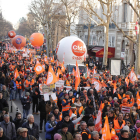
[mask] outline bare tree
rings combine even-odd
[[[113,11],[113,6],[114,0],[97,0],[99,1],[95,0],[85,0],[85,2],[83,6],[81,6],[89,16],[89,18],[97,24],[97,26],[104,26],[105,44],[104,42],[105,46],[104,49],[103,64],[105,66],[107,66],[108,50],[108,44],[109,34],[108,36],[109,30],[109,26],[111,17],[113,12],[112,9]],[[96,9],[96,5],[100,5],[102,10],[101,15],[98,13],[97,13]],[[93,16],[97,17],[99,22],[95,21],[93,17],[95,17]],[[101,16],[102,14],[103,16],[103,17]]]
[[[51,46],[52,48],[52,19],[54,15],[58,14],[61,9],[61,4],[57,4],[57,5],[54,4],[54,0],[33,0],[29,8],[31,13],[33,13],[34,17],[35,18],[37,22],[41,24],[43,28],[44,34],[46,38],[47,56],[48,55],[49,57],[49,53]]]
[[[64,11],[66,15],[66,26],[64,27],[66,31],[68,36],[72,35],[71,34],[71,29],[74,24],[75,24],[75,20],[77,19],[79,11],[79,1],[71,0],[59,0],[62,2],[64,9]]]

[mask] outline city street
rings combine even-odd
[[[17,108],[19,112],[23,113],[22,105],[19,99],[18,99],[14,101],[12,101],[12,106],[13,110],[11,114],[11,101],[9,101],[9,110],[10,114],[14,120],[15,116],[17,110]],[[36,123],[40,126],[39,124],[40,120],[40,115],[34,115],[35,123]],[[41,140],[45,139],[45,132],[41,132],[43,133],[40,133],[40,137],[39,140]],[[31,105],[30,114],[32,114],[32,107]]]

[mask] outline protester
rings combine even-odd
[[[3,129],[4,134],[10,139],[8,140],[16,140],[16,132],[14,123],[10,122],[10,116],[7,114],[5,114],[4,117],[4,121],[0,122],[0,127],[4,128]]]
[[[34,122],[34,116],[31,114],[30,113],[27,117],[28,121],[24,123],[23,123],[22,127],[25,128],[29,129],[28,130],[28,135],[34,136],[37,140],[39,140],[39,129],[38,125]]]
[[[8,140],[10,139],[6,136],[5,135],[3,132],[3,128],[1,126],[0,129],[0,140]]]
[[[22,134],[16,139],[19,140],[27,139],[30,140],[37,140],[34,136],[30,135],[28,135],[27,131],[28,133],[28,129],[26,128],[21,128],[20,133]]]

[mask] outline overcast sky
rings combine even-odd
[[[25,17],[27,16],[25,15],[29,12],[28,8],[32,0],[0,0],[0,4],[2,9],[2,13],[4,18],[9,21],[14,25],[16,25],[20,18]]]

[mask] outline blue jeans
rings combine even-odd
[[[4,85],[0,84],[0,91],[2,91],[2,86]]]
[[[23,119],[27,119],[27,117],[29,113],[30,108],[29,110],[27,110],[23,109]]]
[[[15,96],[16,91],[15,90],[11,90],[10,93],[10,100],[13,100]]]
[[[15,99],[17,99],[17,94],[19,94],[19,99],[21,99],[22,89],[17,89],[15,96]]]

